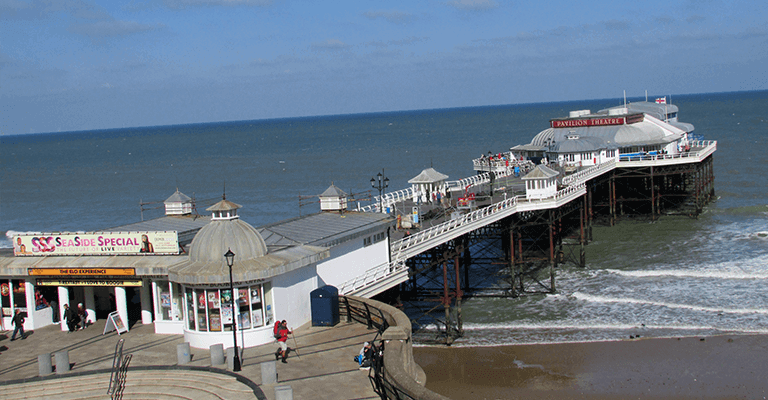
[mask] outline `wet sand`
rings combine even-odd
[[[639,339],[611,342],[522,345],[491,347],[414,347],[414,359],[425,371],[429,389],[454,399],[747,399],[764,399],[768,397],[768,335],[745,336],[735,335],[701,338]]]

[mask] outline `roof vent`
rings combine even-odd
[[[590,114],[590,110],[577,110],[575,111],[570,111],[569,116],[569,118],[575,118],[583,116],[588,115]]]
[[[347,194],[337,187],[333,184],[324,192],[319,196],[322,211],[341,211],[347,209]]]
[[[177,188],[176,192],[164,201],[166,215],[187,215],[192,213],[193,206],[191,198],[181,193]]]

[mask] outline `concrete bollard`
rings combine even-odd
[[[292,386],[288,385],[284,385],[282,386],[276,386],[275,389],[275,399],[278,400],[293,400]]]
[[[64,350],[54,354],[56,369],[56,374],[62,374],[66,373],[70,371],[70,365],[68,351]]]
[[[268,361],[260,364],[261,370],[261,384],[273,384],[277,383],[277,379],[276,362],[274,361]]]
[[[188,342],[184,342],[177,345],[177,361],[178,365],[182,365],[187,364],[191,361],[191,357],[190,346]]]
[[[210,357],[212,366],[216,366],[224,364],[225,360],[223,344],[215,344],[210,346]]]
[[[51,353],[47,353],[38,355],[39,376],[47,376],[53,372],[52,362],[52,358]]]
[[[234,370],[234,347],[229,347],[231,348],[227,348],[226,359],[227,364],[227,368],[230,370]],[[245,365],[244,364],[242,357],[242,348],[237,347],[239,351],[240,349],[240,355],[241,367]]]

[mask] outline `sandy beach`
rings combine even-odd
[[[651,339],[635,339],[611,342],[575,343],[486,347],[414,347],[415,360],[426,371],[428,388],[454,399],[749,399],[765,399],[768,395],[768,337],[759,335],[747,336],[730,336]]]

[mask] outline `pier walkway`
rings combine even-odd
[[[10,331],[0,332],[0,399],[110,399],[107,393],[114,350],[119,339],[125,339],[123,355],[132,355],[126,380],[126,386],[121,398],[186,399],[275,399],[275,386],[290,385],[295,399],[377,399],[368,377],[368,371],[360,370],[352,359],[359,351],[365,341],[371,341],[377,333],[363,324],[342,322],[334,327],[313,327],[308,325],[295,329],[295,337],[289,339],[289,347],[299,349],[288,358],[288,364],[277,362],[278,384],[262,385],[260,363],[274,360],[275,343],[244,349],[242,372],[236,373],[226,371],[226,364],[212,367],[209,349],[191,349],[192,361],[186,365],[195,369],[177,367],[176,346],[184,341],[183,336],[155,334],[152,325],[135,324],[129,332],[119,336],[114,333],[102,335],[103,320],[85,330],[71,333],[63,332],[55,325],[28,332],[28,339],[10,342]],[[72,369],[69,373],[38,378],[38,355],[68,350]]]
[[[553,209],[574,201],[585,194],[588,181],[619,168],[648,167],[666,166],[701,162],[716,151],[717,141],[698,141],[692,143],[690,151],[674,155],[620,156],[619,160],[581,169],[560,179],[561,188],[551,197],[528,199],[525,194],[519,194],[521,178],[514,178],[510,166],[496,173],[496,185],[500,186],[503,181],[508,186],[494,191],[494,196],[486,196],[484,201],[479,202],[476,210],[448,219],[446,213],[438,214],[444,221],[437,224],[432,221],[423,221],[421,230],[412,230],[410,235],[402,237],[398,234],[390,238],[391,261],[370,269],[363,274],[347,281],[338,288],[340,294],[371,297],[408,280],[409,272],[406,260],[425,251],[519,212]],[[409,188],[386,194],[382,199],[383,208],[391,207],[407,210],[413,198],[420,195]],[[482,191],[489,184],[489,172],[484,172],[478,175],[449,183],[449,190],[460,193],[467,187],[474,187]],[[369,212],[378,212],[378,195],[373,205],[359,208],[358,211]],[[442,205],[425,205],[428,210]]]

